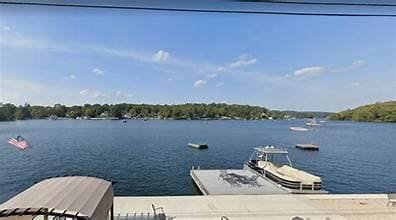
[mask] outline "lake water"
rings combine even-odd
[[[241,168],[244,161],[248,159],[254,147],[258,145],[271,145],[287,147],[294,166],[313,173],[322,177],[325,189],[333,193],[371,193],[396,191],[396,124],[341,122],[330,121],[310,132],[293,132],[288,130],[289,126],[304,126],[304,120],[280,121],[146,121],[130,120],[127,124],[120,121],[33,120],[29,121],[0,122],[0,203],[44,178],[67,175],[87,175],[103,177],[116,183],[114,186],[116,195],[184,195],[199,194],[193,185],[189,173],[191,166],[214,169]],[[24,151],[17,150],[6,143],[8,139],[20,133],[34,146]],[[312,143],[320,144],[320,151],[316,152],[304,151],[294,148],[295,143]],[[208,150],[198,150],[187,147],[187,142],[206,142],[209,146]]]

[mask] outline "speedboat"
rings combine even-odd
[[[289,130],[294,131],[308,131],[308,129],[303,127],[289,127]]]
[[[316,122],[316,120],[314,119],[309,120],[306,124],[308,126],[321,126],[321,124]]]
[[[23,150],[31,146],[30,145],[22,136],[21,136],[19,135],[15,138],[13,138],[8,141],[8,143],[17,148]]]
[[[322,181],[320,177],[314,175],[304,171],[298,169],[293,167],[291,162],[288,156],[288,152],[286,149],[276,148],[273,146],[264,146],[266,147],[259,146],[261,147],[256,147],[248,162],[244,164],[244,169],[250,169],[262,176],[281,186],[282,187],[290,189],[296,193],[301,192],[308,192],[321,191],[322,187]],[[287,164],[283,164],[275,162],[275,157],[278,157],[281,156],[287,160]]]

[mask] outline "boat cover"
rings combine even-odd
[[[111,182],[101,179],[93,177],[81,176],[72,176],[68,177],[59,177],[47,179],[36,184],[17,195],[4,203],[0,205],[0,218],[14,216],[28,216],[43,215],[62,216],[80,219],[105,220],[108,216],[109,212],[113,205],[113,188]]]

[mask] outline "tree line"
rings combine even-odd
[[[336,120],[346,120],[361,121],[372,122],[376,121],[381,122],[396,122],[396,101],[389,101],[387,102],[382,102],[361,106],[354,109],[350,109],[331,115],[329,119]]]
[[[193,120],[204,119],[245,119],[249,120],[270,119],[277,119],[291,117],[315,117],[324,113],[315,113],[309,112],[305,114],[301,112],[293,112],[271,111],[264,107],[257,106],[230,104],[223,104],[219,103],[203,104],[191,103],[175,105],[137,104],[128,104],[124,103],[118,104],[91,104],[68,106],[57,104],[53,106],[32,106],[28,104],[17,106],[8,103],[0,105],[0,121],[22,120],[29,119],[43,119],[51,117],[74,118],[138,118],[173,119],[189,119]]]

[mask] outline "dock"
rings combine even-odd
[[[192,169],[190,172],[191,177],[196,185],[200,190],[203,195],[253,195],[276,194],[286,194],[291,192],[279,187],[275,184],[251,171],[252,170],[240,169],[214,170],[210,170]]]
[[[304,150],[317,150],[315,151],[319,150],[319,146],[315,144],[296,144],[296,146],[294,147]]]
[[[289,220],[295,217],[301,217],[298,219],[323,220],[329,219],[334,220],[387,220],[396,219],[396,207],[387,206],[388,199],[386,194],[349,194],[305,195],[283,194],[281,195],[237,195],[215,196],[162,196],[140,197],[120,197],[116,196],[114,199],[114,220],[152,219],[153,213],[151,206],[153,204],[157,207],[162,207],[168,219],[179,220],[191,220],[195,219],[204,220],[220,220],[223,215],[230,220],[261,220],[265,219],[278,220]]]
[[[196,149],[207,149],[208,147],[208,145],[204,143],[188,143],[188,147],[189,146]]]

